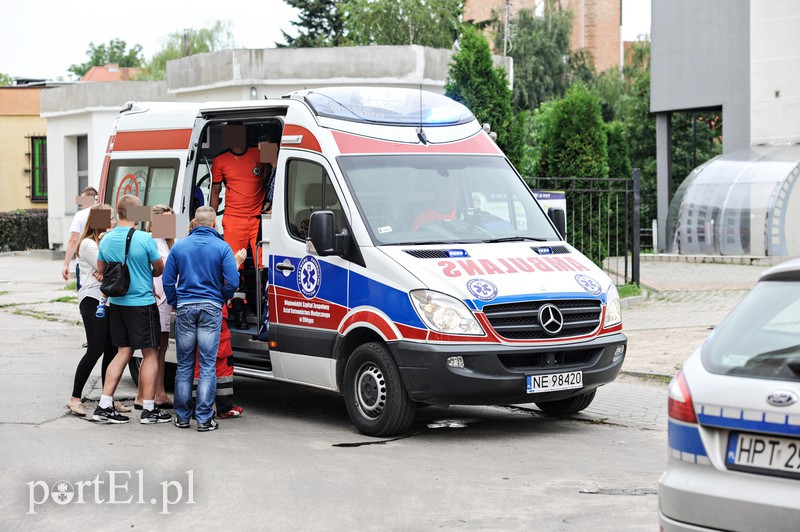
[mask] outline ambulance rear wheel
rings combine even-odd
[[[586,409],[592,402],[595,396],[596,390],[592,390],[591,392],[571,398],[553,401],[543,402],[535,402],[536,406],[548,416],[557,417],[566,417]]]
[[[175,378],[177,367],[175,363],[166,362],[164,373],[165,389],[171,392],[174,388]],[[128,364],[129,373],[134,384],[138,387],[139,382],[140,370],[142,361],[142,357],[131,357],[131,358]]]
[[[413,421],[415,413],[415,407],[402,382],[399,371],[386,347],[378,343],[368,343],[360,346],[354,350],[345,368],[344,379],[344,397],[348,413],[353,423],[362,433],[372,436],[389,436],[402,433],[407,430]]]

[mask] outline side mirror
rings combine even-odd
[[[317,211],[312,213],[309,221],[308,242],[313,246],[313,250],[309,250],[320,256],[327,256],[336,254],[335,245],[334,218],[333,211]]]
[[[564,210],[551,207],[548,209],[547,214],[550,219],[556,227],[557,230],[562,239],[565,240],[566,238],[566,216]]]

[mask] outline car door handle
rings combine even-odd
[[[278,263],[275,268],[283,272],[291,272],[295,269],[293,265],[285,262],[283,263]]]

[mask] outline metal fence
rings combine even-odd
[[[536,191],[564,191],[567,203],[567,241],[607,271],[616,284],[639,283],[641,242],[640,221],[640,192],[639,169],[634,169],[631,177],[609,178],[574,177],[565,178],[551,177],[541,177],[527,178],[530,187]]]

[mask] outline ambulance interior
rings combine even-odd
[[[210,204],[214,158],[231,148],[231,139],[225,132],[227,126],[233,124],[244,128],[245,148],[259,147],[263,166],[262,174],[266,187],[273,168],[277,163],[277,154],[283,127],[282,121],[278,118],[262,119],[255,120],[217,121],[209,122],[201,136],[202,140],[198,154],[198,160],[192,180],[192,200],[190,219],[198,207]],[[259,273],[255,266],[254,254],[262,249],[253,250],[248,246],[248,255],[241,273],[240,290],[228,305],[228,322],[232,332],[242,333],[256,339],[262,321],[259,317],[266,302],[264,291],[267,281],[266,263]],[[219,191],[219,205],[217,209],[217,228],[220,233],[224,232],[222,223],[225,213],[225,185]]]

